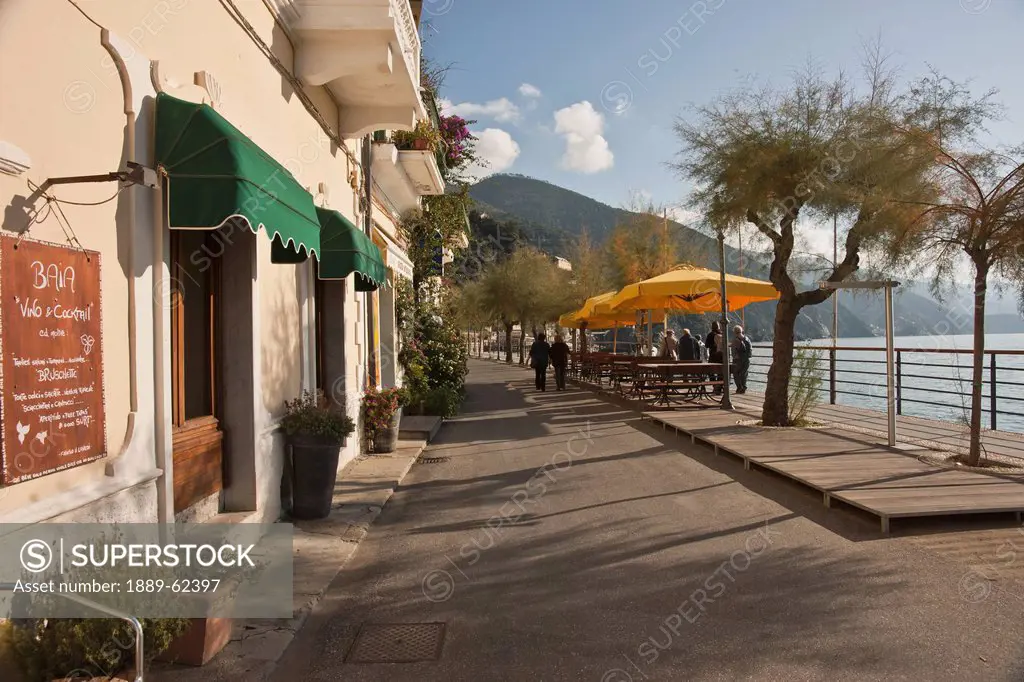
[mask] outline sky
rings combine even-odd
[[[478,150],[491,165],[476,169],[478,177],[495,172],[518,173],[552,182],[614,206],[626,206],[634,192],[670,208],[679,219],[693,218],[685,207],[690,187],[668,167],[681,147],[671,128],[678,116],[690,116],[690,109],[738,87],[788,84],[794,71],[812,61],[830,75],[841,69],[859,76],[865,43],[878,37],[905,81],[927,74],[929,64],[954,80],[970,80],[977,95],[997,87],[1006,118],[990,127],[993,143],[1024,144],[1024,78],[1020,77],[1024,0],[528,0],[424,0],[422,27],[425,54],[448,68],[442,92],[442,109],[477,121]],[[831,229],[809,230],[807,249],[831,254]]]

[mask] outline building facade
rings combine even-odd
[[[359,399],[368,384],[399,385],[394,285],[412,272],[398,224],[401,212],[417,208],[420,196],[444,192],[434,155],[370,140],[376,130],[409,130],[431,117],[421,95],[418,3],[407,0],[222,0],[122,0],[74,5],[64,0],[0,0],[0,199],[4,204],[0,296],[24,292],[79,301],[94,334],[64,334],[82,319],[46,326],[12,303],[0,307],[3,350],[22,352],[24,368],[5,360],[3,381],[4,482],[0,486],[0,522],[55,521],[201,521],[228,514],[267,522],[281,514],[281,478],[287,452],[278,424],[285,403],[305,390],[321,389],[359,422]],[[33,362],[50,382],[42,392],[21,378]],[[359,428],[342,451],[341,467],[356,456],[363,446]],[[33,344],[16,329],[29,327],[46,342]],[[68,282],[69,263],[83,263]]]

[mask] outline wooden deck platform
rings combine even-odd
[[[677,432],[689,435],[692,441],[710,445],[717,453],[726,452],[742,459],[746,468],[757,466],[773,471],[821,492],[826,506],[838,500],[879,516],[883,533],[889,533],[890,519],[932,516],[1001,513],[1015,513],[1019,521],[1024,510],[1024,482],[979,473],[944,469],[921,462],[913,455],[930,451],[921,445],[905,445],[898,450],[888,448],[883,437],[840,429],[770,429],[738,425],[738,421],[758,418],[760,405],[755,396],[742,396],[735,403],[736,411],[682,409],[674,411],[647,411],[643,416]],[[827,406],[842,411],[830,419],[846,418],[846,407]],[[880,415],[884,432],[884,415]]]

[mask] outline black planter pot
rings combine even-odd
[[[335,485],[340,452],[342,445],[333,440],[310,436],[295,435],[289,438],[292,456],[292,517],[301,520],[319,519],[327,517],[330,513]]]
[[[400,424],[402,413],[401,407],[392,417],[389,427],[386,429],[375,431],[373,435],[373,447],[374,453],[390,453],[396,450],[399,438]]]

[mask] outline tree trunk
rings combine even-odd
[[[767,376],[762,416],[762,423],[767,426],[789,426],[788,395],[790,376],[793,364],[794,334],[795,322],[800,309],[797,302],[790,297],[782,295],[777,305],[774,334],[772,363]]]
[[[525,324],[521,328],[520,341],[519,360],[519,364],[521,365],[525,364],[524,358],[525,352]]]
[[[512,364],[512,339],[513,323],[504,323],[505,331],[505,346],[506,364]]]
[[[968,457],[968,465],[977,466],[981,459],[981,442],[984,358],[985,350],[985,310],[988,268],[986,261],[976,257],[975,262],[976,273],[974,291],[973,364],[970,427],[970,445]]]

